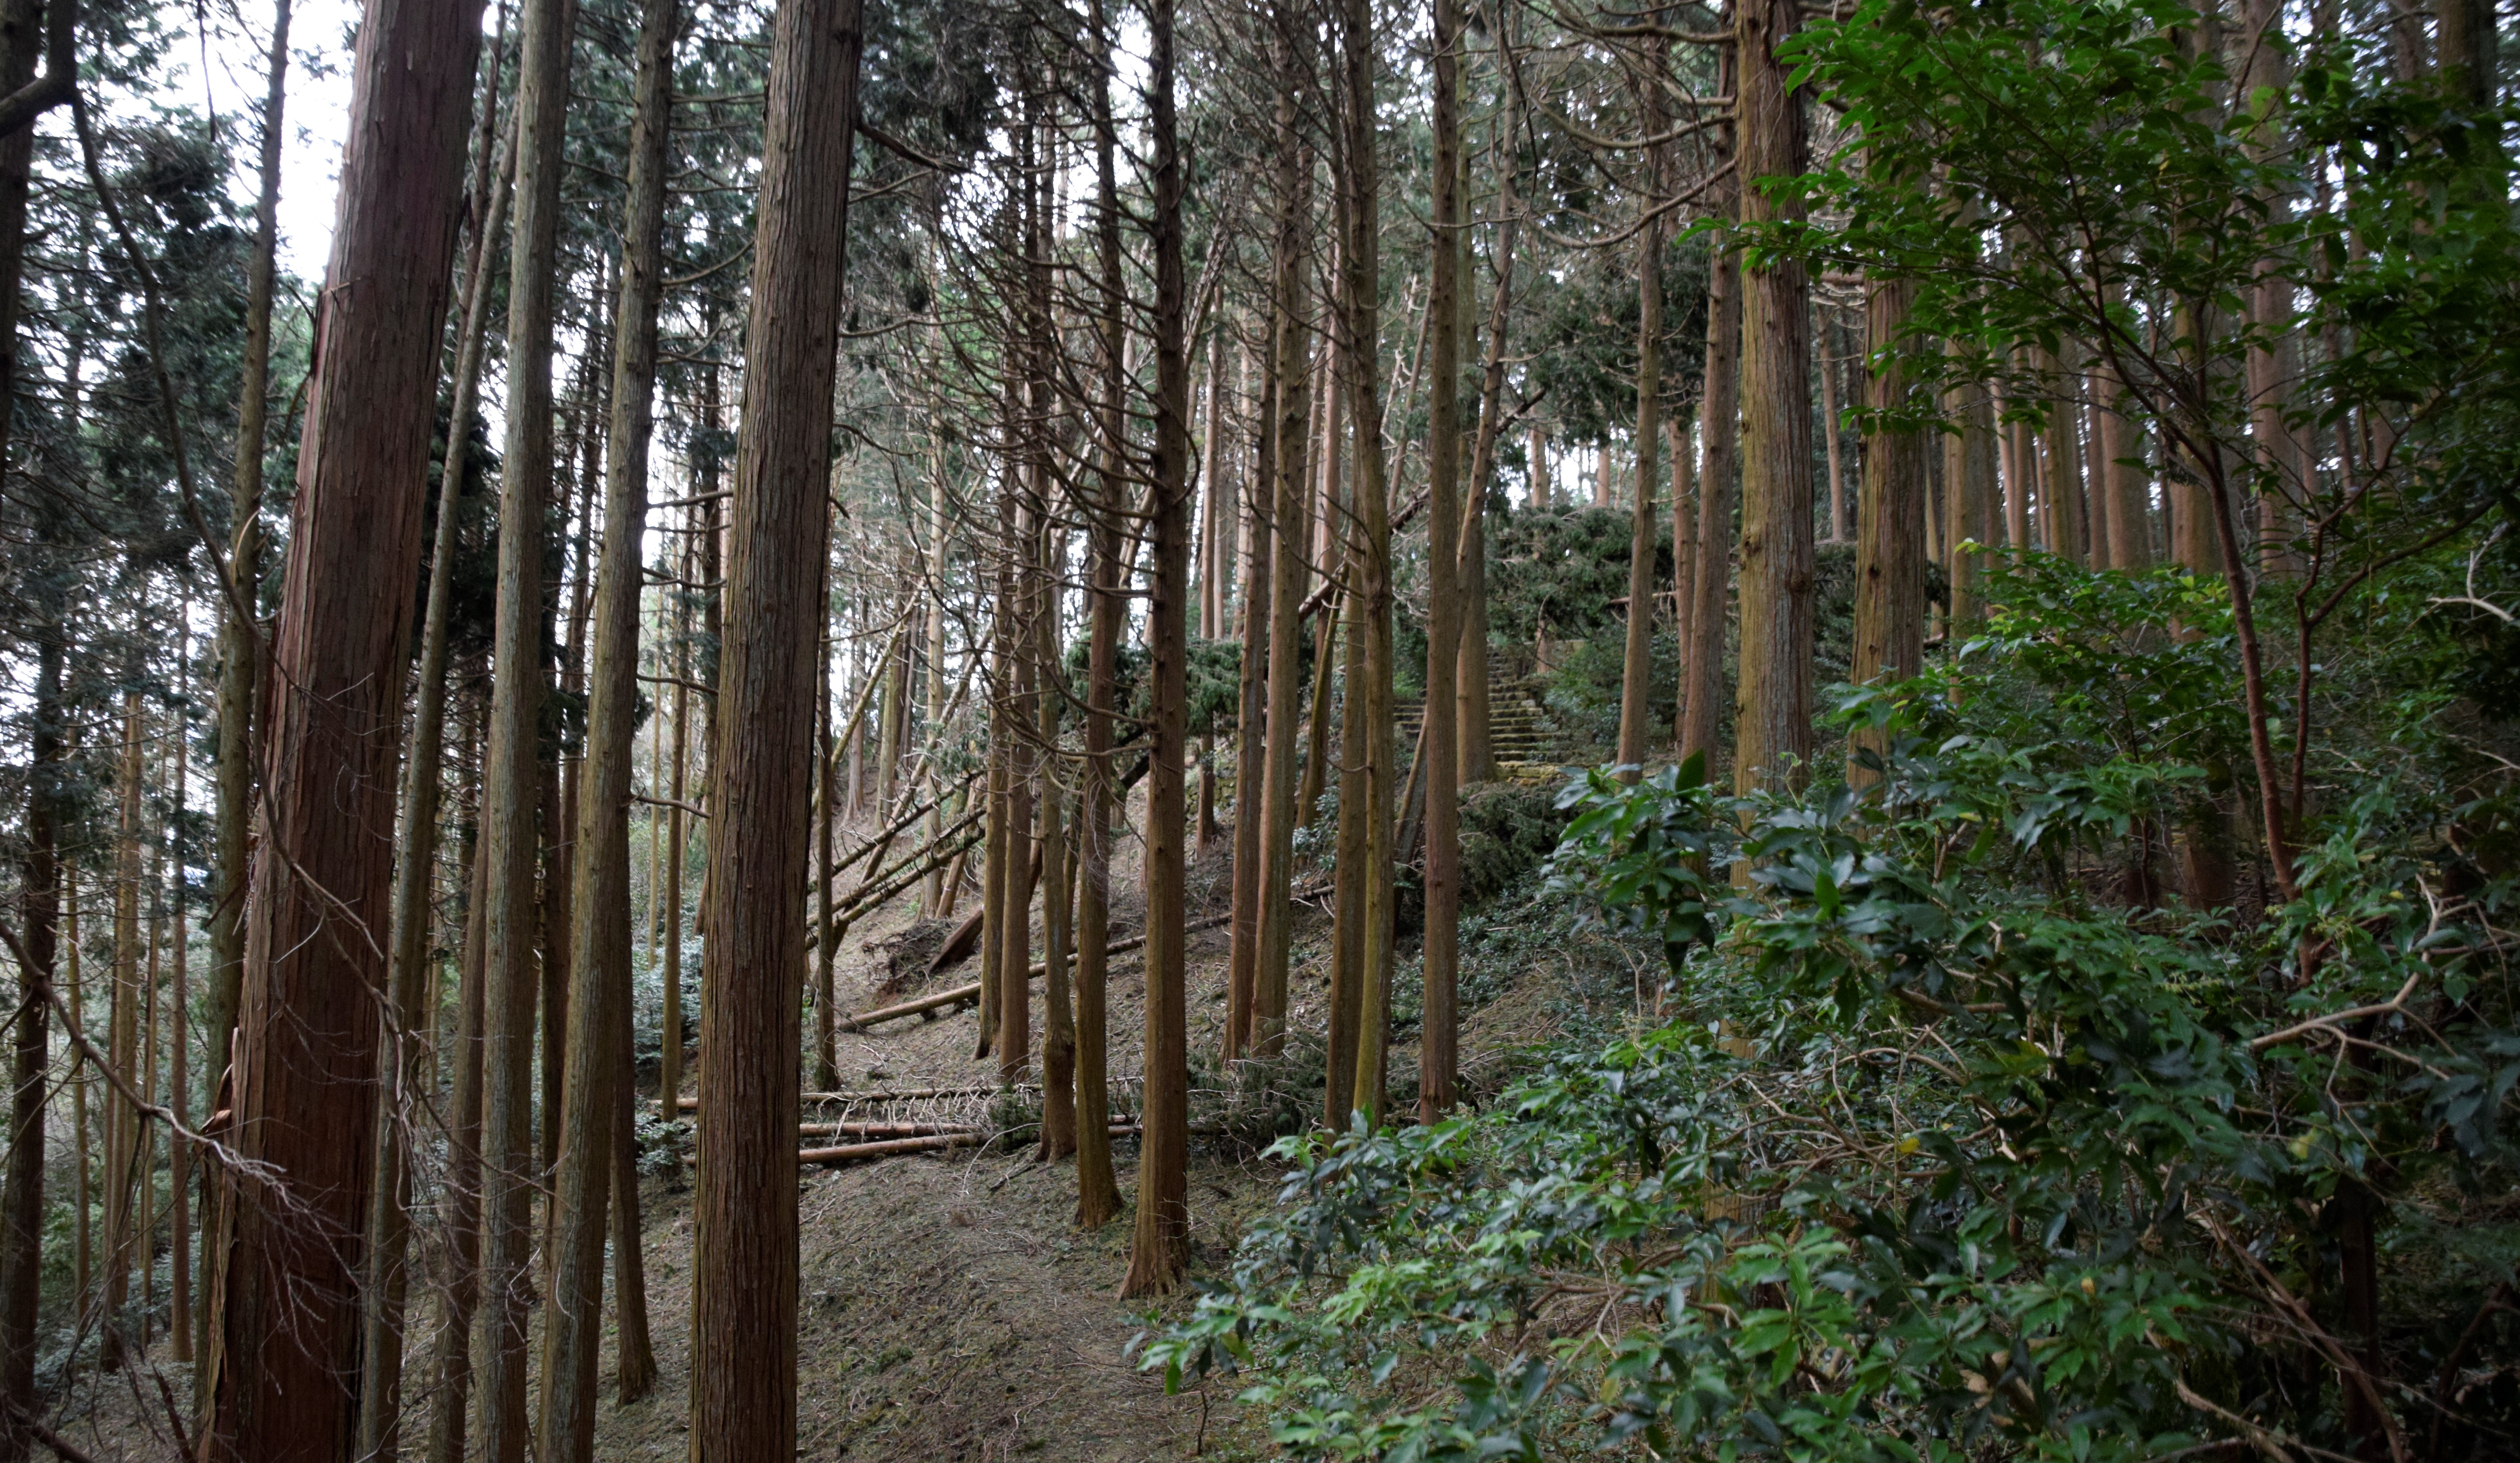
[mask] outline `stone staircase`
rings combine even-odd
[[[1545,682],[1537,676],[1519,673],[1522,668],[1498,653],[1490,654],[1490,737],[1501,779],[1519,781],[1556,781],[1558,766],[1550,759],[1552,748],[1542,726],[1548,713],[1543,697]],[[1422,698],[1402,698],[1394,703],[1395,733],[1405,754],[1414,754],[1425,715]]]

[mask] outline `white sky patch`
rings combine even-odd
[[[341,150],[349,125],[351,42],[362,8],[355,0],[293,0],[283,126],[282,183],[277,210],[279,268],[312,286],[321,281],[334,230]],[[249,218],[257,180],[262,102],[267,90],[271,13],[267,6],[257,13],[242,4],[233,10],[196,12],[207,20],[206,39],[190,24],[180,27],[159,79],[166,100],[213,115],[237,162],[230,189],[239,211]],[[484,30],[495,25],[495,11],[485,6]]]

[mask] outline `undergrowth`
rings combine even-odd
[[[2508,826],[2505,784],[2456,759],[2439,701],[2385,694],[2390,674],[2340,651],[2333,674],[2365,696],[2352,748],[2317,769],[2330,798],[2299,847],[2298,895],[2246,915],[2171,899],[2147,873],[2207,817],[2230,818],[2208,767],[2232,753],[2228,607],[2182,573],[2093,574],[2048,561],[1996,580],[1987,633],[1914,682],[1842,695],[1833,725],[1859,761],[1802,793],[1736,799],[1708,786],[1696,761],[1628,783],[1600,770],[1567,791],[1573,821],[1551,865],[1554,920],[1524,911],[1465,930],[1465,979],[1478,989],[1483,946],[1534,961],[1577,927],[1640,955],[1655,989],[1628,1029],[1579,1031],[1484,1108],[1436,1124],[1286,1138],[1281,1209],[1245,1233],[1231,1274],[1145,1350],[1172,1381],[1230,1375],[1293,1456],[1434,1459],[1564,1456],[1871,1458],[2293,1456],[2495,1457],[2520,1430],[2520,1331],[2512,1307],[2520,1045],[2506,950],[2510,883],[2458,830]]]

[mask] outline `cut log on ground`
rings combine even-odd
[[[932,976],[965,960],[976,949],[984,921],[984,910],[974,910],[952,931],[931,957],[927,967],[927,975]]]
[[[835,1029],[859,1032],[876,1024],[978,1001],[980,983],[973,983],[837,1020]],[[960,940],[976,946],[981,917],[975,913],[953,933],[930,965],[931,972],[951,963],[944,959]],[[1146,943],[1144,933],[1109,942],[1105,949],[1110,956],[1137,951]],[[1196,933],[1230,925],[1233,915],[1226,913],[1188,923],[1184,933]],[[1032,980],[1044,978],[1047,964],[1034,964],[1027,972]],[[1291,896],[1300,900],[1323,892],[1321,887],[1298,891]]]
[[[881,1139],[931,1136],[979,1131],[975,1124],[912,1121],[837,1121],[833,1122],[803,1122],[798,1125],[799,1136]]]
[[[800,1102],[805,1105],[849,1104],[867,1105],[991,1096],[1007,1091],[1037,1092],[1041,1090],[1037,1083],[1024,1083],[1010,1087],[1000,1084],[912,1089],[880,1089],[862,1091],[805,1092],[800,1094]],[[677,1099],[678,1111],[686,1113],[698,1111],[700,1104],[697,1096],[684,1096]],[[1111,1087],[1125,1089],[1135,1084],[1135,1077],[1117,1077],[1110,1080]]]
[[[976,1145],[981,1141],[978,1132],[957,1132],[824,1148],[800,1150],[798,1157],[800,1165],[835,1164],[882,1158],[902,1154],[944,1151]]]

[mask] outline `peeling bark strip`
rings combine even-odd
[[[292,1208],[225,1199],[220,1246],[232,1248],[213,1330],[221,1339],[205,1456],[281,1463],[346,1456],[354,1422],[355,1281],[376,1105],[377,1025],[370,993],[383,985],[404,662],[418,571],[440,339],[455,247],[481,6],[478,0],[373,0],[360,29],[338,211],[302,437],[266,748],[267,834],[254,865],[235,1097],[240,1153],[283,1171]]]
[[[782,0],[775,17],[744,389],[731,515],[711,811],[719,821],[710,842],[699,1063],[711,1103],[699,1113],[697,1143],[691,1427],[694,1463],[786,1463],[795,1455],[797,1270],[796,1116],[802,984],[808,959],[805,897],[810,829],[816,675],[827,554],[825,499],[862,25],[860,0]]]

